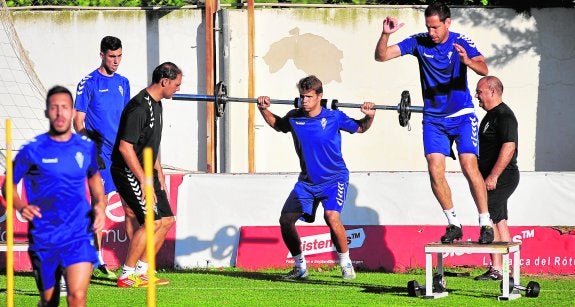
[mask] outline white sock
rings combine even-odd
[[[307,266],[305,258],[303,254],[304,253],[301,253],[298,255],[293,256],[293,257],[295,264],[296,267],[301,269],[302,270],[308,269],[307,268]]]
[[[148,268],[148,263],[144,262],[145,261],[138,260],[136,265],[135,272],[135,273],[140,274],[147,274]]]
[[[349,249],[348,251],[344,253],[340,253],[338,252],[339,259],[340,263],[340,266],[343,267],[348,266],[346,265],[351,264],[351,260],[349,256]]]
[[[461,227],[461,224],[456,215],[454,208],[450,208],[452,209],[444,210],[443,211],[448,220],[448,223],[456,226]]]
[[[492,224],[490,218],[490,214],[488,213],[481,213],[483,214],[479,214],[479,224],[481,227],[484,226],[492,226]]]
[[[126,265],[124,265],[122,269],[122,276],[121,274],[120,278],[125,278],[135,273],[135,269],[134,267],[130,267]]]
[[[98,257],[100,264],[100,265],[104,265],[105,264],[103,259],[102,250],[99,250],[98,253]]]

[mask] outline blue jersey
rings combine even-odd
[[[359,127],[358,123],[339,110],[330,110],[322,108],[320,114],[314,117],[308,117],[299,109],[293,110],[288,113],[276,123],[276,127],[279,131],[286,132],[291,131],[293,137],[295,148],[299,158],[301,171],[299,180],[309,182],[315,184],[321,184],[342,176],[346,178],[350,175],[343,158],[341,148],[341,136],[340,129],[352,133],[356,133]]]
[[[14,159],[14,185],[23,179],[28,203],[40,207],[42,218],[35,217],[29,224],[28,234],[30,245],[30,250],[38,251],[89,238],[93,238],[93,231],[91,225],[91,213],[92,209],[87,198],[86,179],[95,174],[98,170],[95,144],[88,137],[73,134],[71,139],[65,142],[58,142],[53,140],[46,134],[41,134],[24,145]]]
[[[128,79],[117,73],[111,76],[104,76],[97,69],[81,80],[77,87],[75,106],[76,110],[86,113],[85,122],[85,127],[89,135],[97,144],[99,149],[104,157],[110,159],[116,136],[121,115],[123,109],[130,99],[130,88]]]
[[[467,79],[467,66],[461,62],[458,54],[453,45],[455,43],[461,45],[466,51],[469,58],[473,58],[481,55],[472,41],[463,35],[449,31],[447,42],[440,44],[436,44],[432,41],[427,33],[422,33],[409,37],[398,44],[402,55],[410,54],[418,58],[420,73],[420,79],[424,101],[424,118],[430,119],[438,117],[443,118],[466,108],[473,108],[472,97],[468,88]]]

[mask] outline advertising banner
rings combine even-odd
[[[425,268],[425,259],[424,246],[428,243],[438,241],[445,231],[445,226],[362,226],[357,226],[346,226],[347,237],[352,261],[356,267],[371,270],[381,270],[389,272],[403,272],[412,268]],[[565,232],[549,227],[514,226],[510,228],[513,242],[521,242],[520,256],[521,262],[521,272],[530,273],[575,274],[575,233]],[[287,268],[293,266],[293,261],[289,252],[283,243],[279,226],[249,226],[240,228],[240,239],[237,257],[237,267],[250,270],[266,268]],[[301,239],[302,251],[306,258],[308,265],[315,267],[338,265],[338,258],[327,226],[297,226]],[[445,266],[489,266],[490,262],[489,254],[465,254],[443,253],[443,262]],[[465,241],[476,241],[479,236],[479,226],[463,226]]]
[[[106,224],[102,235],[103,257],[108,267],[115,269],[122,266],[128,249],[128,239],[125,232],[124,215],[124,211],[118,194],[114,192],[108,195],[108,205],[106,209]],[[168,233],[162,249],[158,253],[156,263],[157,267],[173,267],[174,258],[176,225]],[[178,188],[182,181],[183,174],[166,174],[166,184],[168,187],[168,195],[173,213],[177,216],[177,204]],[[26,242],[28,223],[18,212],[14,212],[14,242]],[[14,267],[15,271],[31,271],[31,265],[27,252],[15,252],[14,261]],[[0,242],[6,243],[6,218],[5,201],[2,197],[2,206],[0,206]],[[25,197],[25,191],[21,183],[18,186],[18,194]],[[5,258],[2,254],[0,258],[0,267],[5,268]],[[0,183],[3,183],[5,177],[0,177]]]

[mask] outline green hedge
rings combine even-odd
[[[54,6],[77,6],[108,7],[138,7],[161,6],[174,6],[178,7],[186,5],[194,5],[203,0],[6,0],[8,7],[53,5]],[[575,7],[575,0],[444,0],[448,5],[491,6],[503,6],[517,8],[548,7]],[[425,5],[435,1],[435,0],[352,0],[255,0],[256,3],[274,3],[315,4],[319,3],[332,4],[381,5]],[[241,1],[246,2],[247,0],[221,0],[221,3],[228,4],[232,4]]]

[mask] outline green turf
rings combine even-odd
[[[157,287],[157,306],[386,306],[390,305],[443,306],[491,306],[495,304],[510,304],[520,306],[575,306],[575,276],[522,276],[522,284],[526,285],[529,280],[535,280],[541,284],[541,292],[538,298],[530,298],[522,297],[516,300],[498,303],[497,298],[500,294],[498,281],[475,281],[470,277],[446,277],[449,295],[443,298],[432,300],[407,296],[406,284],[410,280],[416,280],[421,284],[425,282],[424,270],[419,270],[413,273],[398,274],[367,272],[357,272],[356,280],[343,282],[339,270],[312,270],[308,281],[284,281],[280,279],[282,272],[275,271],[245,272],[231,268],[205,270],[170,272],[160,271],[158,276],[171,281],[170,285]],[[88,306],[146,306],[146,288],[118,289],[113,281],[93,280],[89,290]],[[17,273],[15,279],[15,306],[36,306],[38,297],[33,278],[30,273]],[[3,273],[0,277],[0,307],[6,304],[6,277]],[[470,271],[471,276],[481,273],[480,268]],[[68,306],[63,299],[61,306]]]

